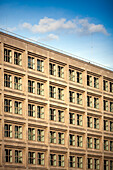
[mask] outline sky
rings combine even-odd
[[[13,32],[20,35],[34,40],[44,44],[67,52],[72,54],[77,57],[92,61],[113,69],[113,0],[0,0],[0,28]]]

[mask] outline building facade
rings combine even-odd
[[[22,170],[26,169],[51,170],[99,170],[113,170],[113,72],[104,68],[83,61],[38,45],[13,36],[0,32],[0,170]]]

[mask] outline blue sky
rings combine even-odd
[[[85,59],[89,60],[105,65],[105,66],[113,68],[113,0],[53,0],[29,0],[25,1],[19,0],[18,1],[0,0],[0,27],[21,35],[35,40],[40,42],[54,47],[68,52],[81,57]]]

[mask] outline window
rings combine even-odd
[[[110,141],[110,151],[113,151],[113,141]]]
[[[104,107],[104,111],[108,111],[108,101],[104,100],[103,103]]]
[[[56,143],[56,132],[52,131],[50,131],[50,143]]]
[[[58,77],[63,78],[64,78],[64,67],[60,66],[58,66]]]
[[[64,167],[64,155],[58,155],[58,163],[59,167]]]
[[[60,110],[58,110],[58,121],[60,122],[64,122],[64,111]]]
[[[82,126],[82,115],[77,114],[77,125]]]
[[[88,107],[92,107],[92,96],[87,96],[87,105]]]
[[[94,108],[99,109],[99,98],[95,98],[94,96]]]
[[[111,159],[110,162],[110,170],[113,170],[113,161]]]
[[[104,160],[104,170],[108,170],[109,169],[108,164],[108,160]]]
[[[99,161],[100,163],[99,159],[94,159],[94,169],[99,170],[100,168],[100,164]]]
[[[28,105],[28,116],[35,117],[35,105],[29,104]]]
[[[82,104],[82,94],[78,93],[77,94],[77,104],[83,105]]]
[[[52,166],[56,166],[56,154],[50,154],[50,165]]]
[[[87,147],[91,149],[93,145],[92,137],[87,137]]]
[[[92,76],[88,75],[87,76],[87,84],[88,86],[92,86]]]
[[[69,102],[75,103],[75,92],[69,91]]]
[[[14,53],[14,64],[18,65],[22,65],[22,60],[21,53],[15,52]]]
[[[113,132],[113,122],[110,121],[110,131]]]
[[[56,98],[56,87],[52,86],[50,86],[49,90],[50,88],[50,97],[52,98]]]
[[[108,131],[108,120],[104,120],[104,130]]]
[[[15,163],[22,163],[22,151],[20,150],[15,150]]]
[[[16,101],[14,103],[15,114],[19,114],[22,115],[22,102]]]
[[[37,106],[37,117],[40,118],[44,119],[44,107],[40,106]]]
[[[70,167],[75,168],[75,156],[71,156],[69,157],[70,161],[69,163]]]
[[[77,157],[77,168],[82,168],[83,166],[83,161],[82,157]]]
[[[4,136],[7,137],[12,137],[12,125],[8,124],[5,124],[4,129]]]
[[[71,124],[75,124],[75,114],[73,113],[69,113],[69,123]]]
[[[108,91],[108,81],[103,80],[103,89],[104,91]]]
[[[37,129],[37,141],[42,142],[44,142],[44,130],[40,129]]]
[[[35,59],[32,57],[28,56],[28,68],[33,69],[35,69]]]
[[[4,61],[7,62],[11,63],[12,61],[12,55],[11,50],[5,49],[4,50]]]
[[[113,94],[113,82],[110,82],[110,92],[112,92]]]
[[[44,72],[44,61],[42,60],[37,59],[37,71]]]
[[[94,118],[94,127],[95,129],[99,129],[99,118]]]
[[[58,99],[60,100],[64,100],[64,89],[58,88]]]
[[[28,128],[28,140],[35,140],[35,128]]]
[[[49,69],[50,75],[54,75],[55,77],[56,73],[56,68],[55,64],[51,63],[49,65]]]
[[[99,149],[99,139],[98,138],[94,138],[94,149]]]
[[[28,163],[31,164],[35,164],[35,156],[36,158],[35,152],[28,152]]]
[[[15,126],[15,138],[22,139],[22,126]]]
[[[69,134],[69,142],[70,146],[75,146],[75,135]]]
[[[64,144],[64,133],[58,132],[58,144]]]
[[[93,124],[92,123],[92,117],[88,116],[87,117],[87,127],[93,128],[92,127]]]
[[[35,82],[30,80],[28,80],[28,92],[33,93],[35,93]]]
[[[69,80],[71,81],[75,81],[75,71],[71,69],[69,69]]]
[[[108,140],[104,140],[104,150],[108,151]]]
[[[77,134],[77,147],[82,147],[83,145],[83,137],[82,136],[78,136]]]
[[[15,76],[14,79],[14,89],[21,90],[22,90],[22,78],[18,77]]]
[[[110,102],[110,112],[113,112],[113,102]]]
[[[37,86],[37,94],[40,95],[44,95],[44,84],[43,83],[39,83],[38,81]]]
[[[44,165],[44,153],[38,153],[38,165]]]
[[[88,165],[88,169],[92,169],[93,167],[92,158],[87,158]]]
[[[82,73],[78,72],[77,73],[77,83],[81,83],[82,85]]]
[[[50,109],[50,120],[52,120],[56,121],[56,110],[51,108]]]
[[[12,76],[7,74],[4,74],[4,86],[7,87],[12,88]]]
[[[8,112],[12,113],[12,100],[6,99],[4,101],[4,112]]]
[[[99,88],[99,78],[95,77],[94,78],[94,88]]]
[[[12,150],[10,149],[5,149],[5,162],[12,162]]]

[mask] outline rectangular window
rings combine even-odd
[[[44,165],[44,153],[38,153],[38,165]]]
[[[52,131],[50,131],[50,143],[56,143],[56,132]]]
[[[10,149],[5,149],[5,162],[12,162],[12,150]]]
[[[108,120],[104,120],[104,130],[108,131]]]
[[[64,155],[58,155],[58,166],[60,167],[64,167]]]
[[[50,166],[56,166],[56,154],[50,154]]]
[[[60,100],[64,100],[64,89],[58,88],[58,99]]]
[[[14,64],[19,65],[21,66],[22,64],[22,60],[21,53],[15,52],[14,53]]]
[[[104,100],[103,99],[103,103],[104,111],[108,111],[108,101]]]
[[[44,61],[42,60],[37,59],[37,71],[44,72]]]
[[[42,142],[44,142],[44,130],[40,129],[37,129],[37,141]]]
[[[69,113],[69,120],[70,124],[75,124],[75,113]]]
[[[94,127],[95,129],[99,129],[99,118],[94,118]]]
[[[44,119],[44,107],[40,106],[37,106],[37,118],[41,118]]]
[[[35,138],[35,128],[28,128],[28,140],[33,140],[34,142]]]
[[[87,76],[87,84],[88,86],[92,86],[92,76],[88,75]]]
[[[93,163],[92,158],[87,158],[88,165],[88,169],[93,169]]]
[[[12,88],[12,76],[8,74],[4,74],[4,86],[7,87]]]
[[[22,139],[22,126],[15,126],[15,138]]]
[[[75,135],[69,134],[69,142],[70,146],[75,146]]]
[[[58,132],[58,144],[64,144],[64,133]]]
[[[108,140],[104,140],[104,150],[108,151]]]
[[[100,163],[99,159],[94,159],[94,168],[95,170],[99,170],[100,168]]]
[[[12,61],[12,54],[11,50],[5,49],[4,50],[4,61],[7,62],[11,63]]]
[[[110,162],[110,170],[113,170],[113,161],[111,159]]]
[[[77,134],[77,147],[83,147],[83,137],[82,136],[78,136]]]
[[[113,122],[110,121],[110,132],[113,132]]]
[[[69,102],[74,103],[75,103],[75,92],[71,91],[69,91]]]
[[[63,78],[64,78],[64,67],[60,66],[58,66],[58,77]]]
[[[82,122],[83,120],[82,115],[77,114],[77,125],[82,126]]]
[[[8,112],[12,113],[12,100],[6,99],[4,101],[4,112]]]
[[[94,78],[94,88],[99,88],[99,78],[95,77]]]
[[[113,151],[113,141],[110,141],[110,151]]]
[[[37,86],[37,93],[38,95],[42,95],[43,97],[44,93],[44,84],[43,83],[39,83],[38,81]]]
[[[36,159],[36,155],[35,152],[28,152],[28,164],[35,164]]]
[[[99,98],[94,97],[94,108],[99,109]]]
[[[108,161],[109,160],[104,160],[104,170],[109,170]]]
[[[81,83],[82,85],[82,73],[78,72],[77,73],[77,83]]]
[[[56,87],[52,86],[49,87],[50,93],[50,97],[52,98],[56,98]]]
[[[18,77],[15,76],[14,79],[14,89],[21,90],[22,90],[22,78]]]
[[[56,65],[52,63],[49,63],[49,69],[50,75],[54,75],[55,77],[56,73]]]
[[[92,96],[87,96],[87,105],[88,107],[92,107]]]
[[[98,138],[94,138],[94,149],[99,149],[100,148],[99,144],[100,146],[99,142],[99,139]]]
[[[5,124],[4,127],[4,136],[7,137],[12,137],[12,125],[8,124]]]
[[[77,104],[83,105],[82,104],[82,94],[78,93],[77,94]]]
[[[91,149],[93,146],[93,144],[92,137],[87,137],[87,147]]]
[[[92,117],[88,116],[87,117],[87,127],[93,128],[92,127],[93,123],[92,122]]]
[[[75,168],[75,156],[70,156],[69,159],[70,159],[69,162],[70,167]]]
[[[33,93],[35,93],[35,82],[30,80],[28,80],[28,92]]]
[[[104,91],[108,91],[108,81],[103,80],[103,89]]]
[[[50,109],[50,120],[56,121],[56,110],[51,108]]]
[[[33,117],[35,117],[35,105],[29,104],[28,105],[28,116]]]
[[[110,102],[110,112],[113,112],[113,102]]]
[[[110,82],[110,92],[112,92],[113,94],[113,82]]]
[[[83,168],[83,158],[81,157],[77,157],[77,168]]]
[[[35,69],[35,59],[32,57],[28,56],[28,68],[33,69]]]
[[[75,71],[71,69],[69,69],[69,80],[71,81],[75,81]]]
[[[58,110],[58,121],[63,123],[64,121],[64,111],[60,110]]]
[[[16,101],[14,103],[15,114],[19,114],[22,115],[22,102]]]
[[[22,151],[20,150],[15,150],[15,163],[22,163]]]

